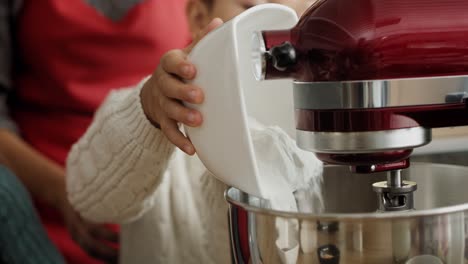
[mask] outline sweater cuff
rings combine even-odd
[[[166,148],[174,148],[173,144],[168,141],[165,136],[160,129],[161,128],[155,126],[147,117],[145,113],[142,105],[140,96],[142,88],[149,78],[148,76],[138,85],[136,89],[130,89],[130,95],[124,97],[123,104],[123,109],[128,107],[128,111],[123,113],[123,116],[127,116],[130,118],[126,121],[130,124],[134,124],[135,121],[141,123],[135,127],[136,129],[133,134],[135,136],[134,138],[137,144],[145,145],[159,142],[158,148],[168,149]],[[137,135],[144,135],[143,137],[141,136],[135,137]],[[134,111],[134,116],[130,115]],[[118,93],[119,91],[113,92]]]
[[[96,113],[92,126],[100,126],[99,132],[104,135],[111,137],[116,134],[119,138],[109,142],[117,146],[122,145],[122,140],[127,141],[124,143],[134,145],[140,148],[151,149],[156,150],[155,155],[161,154],[165,154],[169,151],[174,150],[174,146],[166,137],[159,128],[155,127],[147,117],[144,112],[140,97],[141,90],[149,78],[149,76],[140,82],[136,87],[120,89],[111,91],[101,108]]]

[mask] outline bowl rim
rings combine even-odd
[[[292,212],[261,208],[253,205],[246,204],[234,198],[230,195],[233,191],[261,200],[266,201],[265,199],[253,196],[233,187],[228,187],[223,194],[230,207],[233,206],[244,209],[248,212],[286,218],[292,218],[302,220],[338,221],[346,220],[351,221],[356,221],[379,220],[417,218],[432,216],[437,216],[458,213],[462,213],[468,210],[468,202],[461,204],[428,209],[408,211],[398,212],[389,212],[381,213],[375,212],[353,213],[314,213]],[[464,166],[456,165],[433,163],[415,162],[409,167],[416,166],[433,166],[449,168],[455,168],[461,170],[466,170],[468,178],[468,167]],[[326,165],[329,167],[340,166],[338,165]]]

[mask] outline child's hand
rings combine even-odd
[[[202,104],[204,97],[203,91],[200,88],[190,84],[186,84],[183,80],[192,80],[196,75],[196,67],[188,61],[187,55],[195,44],[206,34],[222,24],[221,19],[214,19],[205,29],[193,42],[190,46],[183,50],[173,50],[168,52],[163,56],[157,69],[143,87],[140,96],[143,109],[148,119],[156,126],[158,126],[171,142],[191,156],[195,153],[195,149],[191,142],[181,132],[178,127],[178,122],[194,127],[202,125],[202,116],[198,111],[185,107],[182,103],[182,101],[194,104]]]

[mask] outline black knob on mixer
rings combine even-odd
[[[273,65],[276,69],[280,71],[284,71],[289,67],[297,63],[297,56],[296,51],[293,45],[289,42],[285,42],[282,44],[271,48],[269,53],[271,57],[273,64]]]

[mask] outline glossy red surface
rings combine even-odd
[[[372,131],[407,128],[420,126],[430,128],[468,125],[468,108],[466,103],[454,103],[456,104],[429,105],[406,107],[359,109],[319,110],[296,109],[296,128],[300,130],[309,131],[334,132]]]
[[[237,263],[242,264],[249,263],[251,253],[250,255],[248,224],[248,212],[241,207],[230,203],[229,221],[230,231],[231,251],[232,263]]]
[[[369,173],[386,171],[393,170],[405,169],[409,167],[410,163],[409,158],[406,158],[406,159],[399,161],[388,163],[381,163],[373,165],[361,165],[351,166],[351,170],[356,173]]]
[[[399,150],[373,153],[349,154],[320,153],[316,153],[317,158],[318,158],[324,162],[331,164],[348,165],[358,166],[369,165],[382,164],[398,162],[404,160],[408,158],[413,151],[410,149],[403,150]]]
[[[268,61],[266,79],[291,77],[301,81],[327,81],[385,79],[468,74],[468,0],[446,0],[442,1],[424,0],[322,0],[309,9],[300,20],[296,27],[290,30],[273,32],[269,31],[263,32],[267,48],[289,41],[293,44],[298,55],[298,62],[283,72],[276,70]]]
[[[296,109],[297,129],[309,131],[336,132],[375,131],[414,127],[420,126],[427,128],[446,127],[455,126],[468,125],[468,110],[466,102],[453,104],[388,108],[345,110],[318,110]],[[350,165],[356,172],[365,173],[407,168],[409,164],[408,158],[412,151],[412,149],[376,153],[354,154],[316,153],[317,157],[326,163],[344,165]],[[374,171],[370,170],[372,165],[377,166]]]
[[[345,165],[349,166],[353,172],[360,173],[369,173],[378,172],[408,168],[410,164],[409,157],[412,153],[412,149],[406,149],[400,150],[382,152],[358,154],[346,154],[324,153],[315,153],[318,159],[328,164]]]

